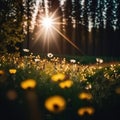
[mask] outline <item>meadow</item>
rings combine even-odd
[[[120,64],[119,59],[117,62],[112,60],[112,61],[103,58],[81,57],[82,58],[74,57],[65,57],[55,56],[51,53],[48,53],[45,57],[41,57],[41,55],[35,55],[33,54],[21,56],[18,52],[14,54],[10,54],[0,55],[0,116],[1,120],[99,120],[103,119],[116,120],[120,120],[120,112],[119,108],[120,104]]]

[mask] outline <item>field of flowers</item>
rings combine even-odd
[[[120,62],[104,63],[104,59],[96,58],[96,63],[92,64],[81,64],[79,60],[71,59],[69,61],[65,58],[59,57],[54,57],[54,55],[50,53],[46,55],[46,58],[42,58],[40,55],[36,55],[31,54],[28,56],[21,56],[17,53],[13,54],[0,55],[0,119],[3,120],[99,120],[103,119],[116,120],[120,120],[120,112],[119,108],[120,104]]]

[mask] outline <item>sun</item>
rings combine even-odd
[[[84,54],[79,48],[79,47],[75,45],[75,43],[62,33],[60,29],[62,24],[63,24],[60,20],[61,17],[56,17],[55,12],[56,14],[56,10],[51,16],[47,15],[45,16],[41,16],[41,18],[39,22],[40,24],[40,28],[41,28],[39,33],[38,38],[41,36],[43,37],[44,43],[45,45],[47,40],[48,46],[48,53],[49,51],[49,46],[50,40],[54,40],[55,44],[57,45],[55,38],[56,38],[56,34],[57,36],[58,34],[64,38],[64,40],[65,40],[70,44],[82,54]]]
[[[50,17],[44,17],[41,22],[42,26],[47,29],[51,28],[53,25],[54,24],[54,20]]]

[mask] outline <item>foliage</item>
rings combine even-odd
[[[47,56],[43,59],[38,55],[36,56],[32,54],[28,56],[19,56],[19,54],[7,54],[0,57],[0,95],[1,101],[3,105],[0,109],[1,113],[6,114],[4,110],[12,108],[15,113],[16,110],[17,116],[10,111],[7,112],[11,118],[14,116],[13,120],[17,118],[15,117],[22,116],[18,119],[26,120],[29,119],[25,117],[33,117],[41,115],[41,119],[48,120],[65,120],[69,119],[72,120],[77,119],[75,120],[82,119],[86,120],[99,119],[111,119],[111,112],[114,118],[119,116],[120,94],[120,63],[99,63],[87,65],[80,64],[79,62],[73,61],[70,62],[65,59],[67,58],[61,58],[52,56],[52,57]],[[35,116],[31,114],[28,113],[31,112],[36,115]],[[31,108],[31,111],[28,111],[28,108]],[[32,110],[36,110],[35,114]],[[22,87],[24,83],[24,89]],[[4,120],[5,118],[8,116],[4,116]],[[8,103],[9,105],[4,106]],[[23,111],[26,110],[27,112]]]
[[[1,5],[0,10],[0,19],[1,17],[0,22],[0,52],[3,53],[7,51],[9,47],[9,50],[13,48],[13,50],[17,50],[19,49],[19,45],[18,47],[17,44],[22,42],[23,41],[25,36],[24,37],[23,28],[23,8],[24,10],[23,5],[24,4],[20,2],[22,1],[16,2],[18,1],[5,1],[1,0],[0,7]]]

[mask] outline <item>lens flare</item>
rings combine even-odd
[[[39,22],[40,24],[40,32],[39,30],[37,34],[36,32],[37,40],[42,36],[41,40],[42,39],[44,40],[43,47],[43,49],[46,44],[46,40],[47,41],[48,53],[49,51],[49,47],[50,41],[48,40],[52,40],[50,39],[54,40],[54,42],[58,47],[58,43],[56,43],[55,36],[58,35],[62,36],[64,39],[66,41],[73,47],[83,55],[84,55],[84,52],[72,41],[74,40],[70,40],[67,36],[62,33],[60,29],[62,24],[63,24],[61,21],[61,17],[57,17],[56,15],[57,9],[53,14],[49,16],[47,13],[45,16],[44,16],[39,17],[41,18]]]
[[[52,18],[50,17],[45,17],[44,19],[43,17],[42,23],[41,21],[42,26],[46,28],[47,29],[51,28],[53,24],[54,23]]]

